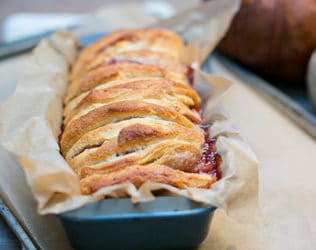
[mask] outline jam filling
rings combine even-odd
[[[194,70],[190,65],[187,70],[186,75],[190,85],[193,86],[194,76]]]
[[[219,154],[217,153],[215,143],[216,145],[216,140],[217,138],[211,136],[209,132],[209,130],[210,124],[205,123],[201,123],[197,125],[204,131],[204,142],[201,148],[202,153],[202,157],[201,158],[197,164],[193,169],[192,172],[195,173],[203,173],[210,174],[214,176],[218,179],[219,179],[223,176],[222,175],[220,167],[222,160]],[[189,66],[186,74],[190,85],[192,86],[194,81],[194,69],[190,66]],[[202,116],[203,112],[203,108],[205,105],[206,100],[203,100],[201,107],[199,110],[199,114]]]
[[[129,59],[125,59],[111,58],[110,60],[102,64],[103,65],[117,65],[121,64],[125,62],[128,62],[138,64],[142,64],[136,60]]]
[[[199,127],[203,129],[204,133],[204,139],[205,137],[204,143],[202,146],[202,156],[200,160],[196,166],[194,167],[192,172],[197,173],[204,173],[213,175],[218,179],[222,178],[221,177],[221,173],[220,166],[222,160],[221,159],[220,155],[217,153],[215,145],[216,141],[216,138],[210,136],[208,129],[210,125],[208,124],[199,124]]]
[[[105,66],[112,66],[119,65],[125,62],[128,62],[136,64],[143,64],[137,61],[138,60],[126,59],[119,59],[114,57],[112,58],[111,58],[107,61],[101,63],[89,69],[90,70],[94,70],[100,67]]]

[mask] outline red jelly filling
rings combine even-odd
[[[198,173],[204,173],[211,174],[215,176],[219,179],[221,178],[221,172],[220,168],[221,158],[219,154],[217,153],[215,145],[216,141],[216,138],[211,138],[208,129],[210,125],[208,124],[202,124],[198,125],[204,130],[204,136],[205,138],[204,143],[202,146],[202,156],[199,163],[194,167],[193,172]]]
[[[193,85],[194,77],[194,69],[192,67],[188,67],[187,72],[186,71],[187,78],[189,82],[190,85]]]

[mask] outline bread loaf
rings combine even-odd
[[[103,187],[129,181],[138,187],[147,181],[169,184],[182,189],[190,187],[209,188],[219,177],[218,165],[221,158],[216,154],[214,143],[205,129],[199,112],[201,104],[201,100],[196,92],[190,85],[190,67],[182,62],[181,57],[185,47],[180,37],[175,34],[165,30],[155,29],[140,29],[138,30],[119,30],[104,37],[82,50],[81,54],[71,69],[69,86],[64,100],[65,104],[63,130],[60,136],[60,143],[61,153],[80,178],[81,189],[83,194],[90,194]]]

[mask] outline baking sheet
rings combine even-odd
[[[224,211],[216,210],[209,235],[198,249],[205,250],[252,249],[264,250],[295,249],[314,250],[316,246],[316,219],[315,215],[316,205],[316,187],[314,183],[316,155],[316,144],[314,140],[277,110],[272,103],[264,99],[247,85],[246,81],[253,83],[258,79],[243,77],[235,73],[236,69],[232,65],[225,64],[215,55],[211,60],[209,64],[213,72],[223,75],[236,83],[233,89],[222,99],[221,103],[244,138],[253,148],[260,160],[259,171],[260,195],[260,202],[265,221],[265,225],[257,226],[238,223],[226,215]],[[0,186],[2,195],[9,194],[10,198],[5,200],[9,204],[15,204],[14,212],[22,222],[42,249],[70,249],[62,229],[57,219],[52,216],[39,216],[36,212],[36,208],[22,172],[15,159],[6,152],[0,150],[1,167]],[[24,56],[0,63],[0,72],[2,76],[0,80],[0,93],[13,93],[15,82],[21,73],[25,60]],[[7,166],[12,169],[12,174],[6,171]],[[5,95],[0,96],[0,102],[4,101]]]

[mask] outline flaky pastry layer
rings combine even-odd
[[[202,148],[206,141],[205,132],[199,126],[202,122],[199,112],[200,106],[200,98],[190,84],[190,68],[182,62],[182,54],[185,47],[180,37],[168,31],[159,29],[147,29],[129,30],[125,29],[114,32],[83,49],[79,57],[73,66],[69,77],[70,83],[64,101],[65,103],[63,129],[59,140],[61,152],[69,164],[79,176],[83,194],[90,194],[103,187],[128,181],[138,187],[146,181],[150,181],[168,184],[182,189],[190,187],[207,188],[217,179],[215,175],[194,172],[197,167],[205,157],[205,152]]]

